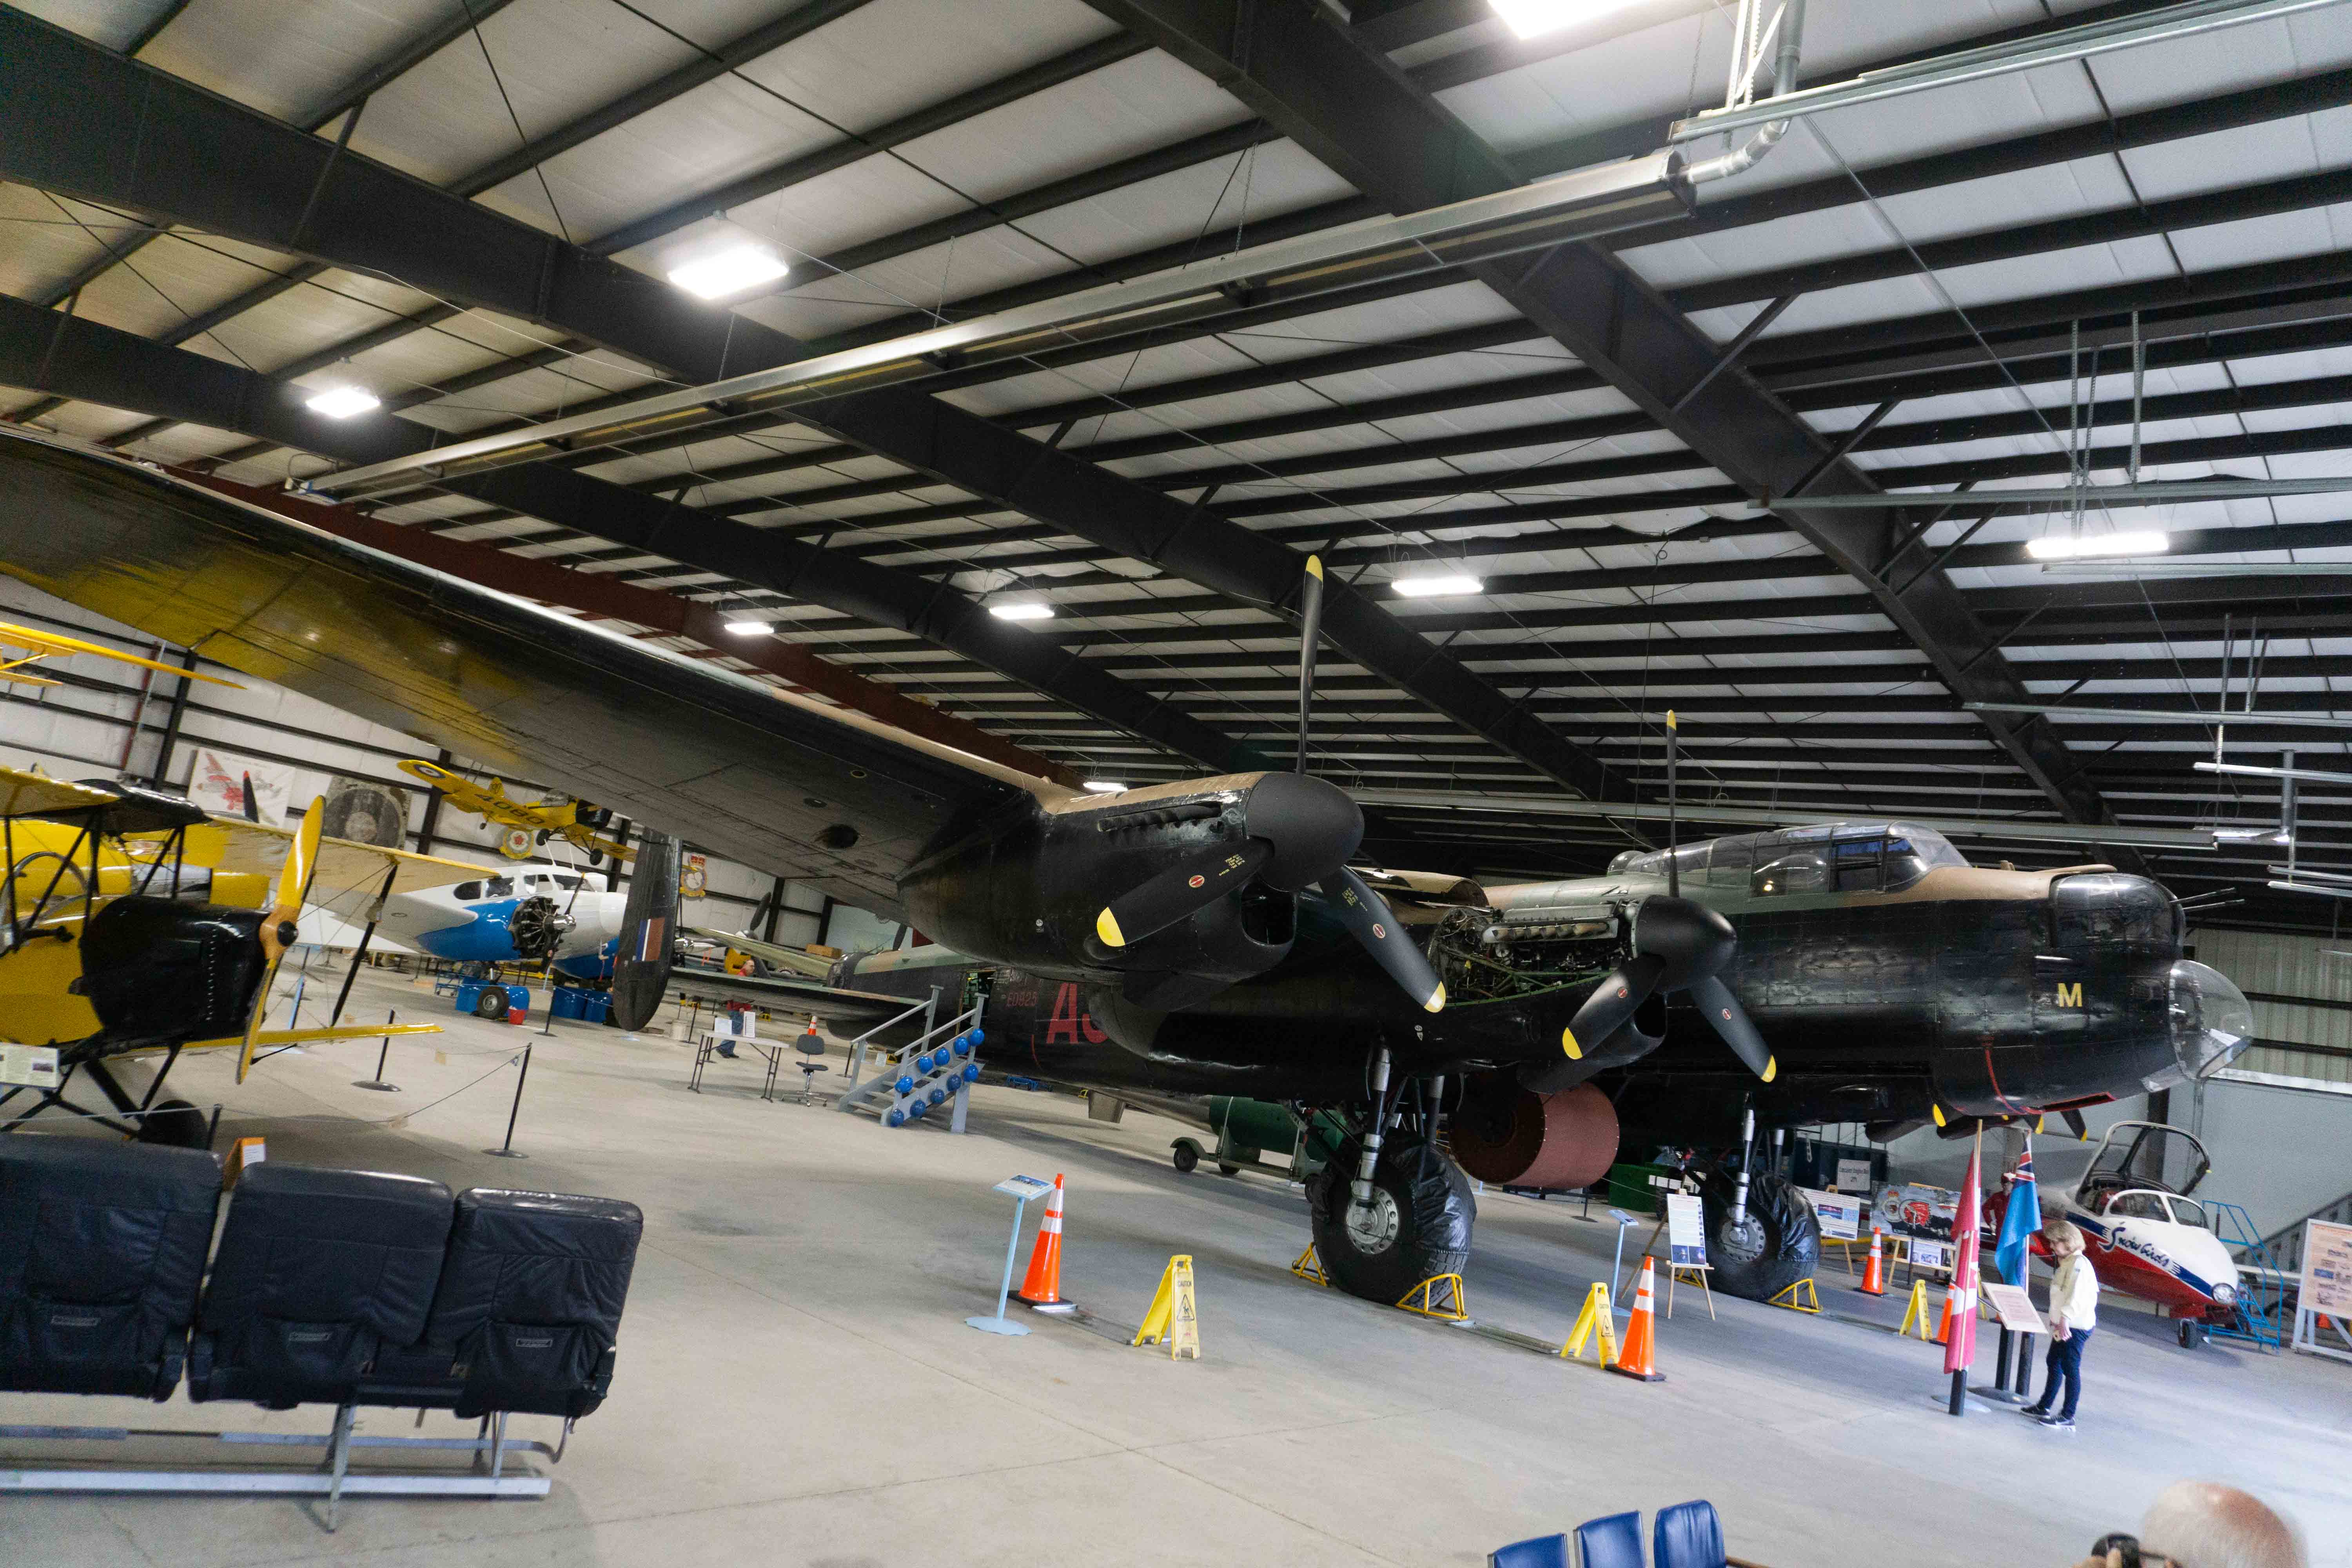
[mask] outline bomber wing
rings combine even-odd
[[[811,879],[837,898],[895,913],[895,879],[940,827],[965,813],[1030,792],[1063,795],[1067,790],[1007,767],[371,549],[79,444],[0,428],[0,484],[13,503],[0,513],[0,568],[45,592],[341,710],[425,739],[488,767],[537,777],[775,875]]]

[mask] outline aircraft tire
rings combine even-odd
[[[1201,1152],[1189,1140],[1178,1140],[1172,1147],[1172,1163],[1175,1170],[1181,1173],[1189,1173],[1198,1167]]]
[[[2181,1348],[2194,1350],[2207,1345],[2209,1331],[2207,1325],[2195,1320],[2184,1319],[2179,1321],[2177,1327],[2177,1337]]]
[[[1737,1184],[1737,1171],[1725,1171],[1707,1178],[1701,1192],[1713,1285],[1719,1292],[1763,1301],[1815,1273],[1819,1259],[1821,1231],[1810,1205],[1791,1184],[1778,1175],[1757,1173],[1751,1179],[1747,1213],[1750,1234],[1743,1238],[1731,1235],[1728,1223]]]
[[[1374,1172],[1375,1215],[1391,1234],[1370,1246],[1347,1224],[1353,1159],[1334,1159],[1308,1183],[1311,1229],[1318,1257],[1331,1282],[1350,1294],[1392,1307],[1422,1282],[1438,1275],[1462,1272],[1469,1255],[1476,1208],[1468,1178],[1443,1151],[1431,1151],[1424,1164],[1421,1142],[1389,1142]]]
[[[191,1102],[175,1098],[161,1100],[139,1123],[138,1142],[169,1147],[202,1150],[209,1146],[210,1123],[208,1118]]]
[[[488,1020],[504,1022],[510,1009],[510,998],[503,985],[486,985],[478,995],[474,1009],[477,1016]]]

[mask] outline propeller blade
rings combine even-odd
[[[1686,990],[1714,1029],[1737,1056],[1763,1082],[1771,1083],[1777,1076],[1777,1061],[1727,984],[1712,973],[1693,983]]]
[[[257,934],[265,961],[265,973],[246,1029],[235,1080],[242,1084],[252,1066],[257,1037],[268,1007],[275,975],[284,956],[299,938],[299,919],[317,868],[325,814],[325,798],[317,796],[304,815],[280,868],[275,896]]]
[[[1383,900],[1354,870],[1344,868],[1318,885],[1337,909],[1351,933],[1398,984],[1425,1010],[1433,1014],[1443,1009],[1445,1000],[1444,989],[1418,946],[1406,934]]]
[[[1606,979],[1580,1007],[1562,1035],[1562,1049],[1569,1058],[1580,1059],[1587,1045],[1596,1046],[1614,1033],[1650,995],[1667,966],[1666,960],[1654,954],[1641,953]]]
[[[1307,771],[1307,745],[1315,670],[1319,649],[1319,626],[1322,610],[1324,574],[1319,556],[1310,555],[1306,564],[1300,601],[1301,640],[1299,660],[1298,711],[1295,771],[1303,775]]]
[[[1670,710],[1666,716],[1667,785],[1669,815],[1667,857],[1668,897],[1679,898],[1678,857],[1678,800],[1676,784],[1678,738],[1676,713]]]
[[[1101,910],[1096,923],[1096,933],[1107,946],[1117,949],[1152,936],[1244,886],[1273,855],[1273,845],[1255,837],[1235,848],[1219,847],[1180,863],[1122,893]]]
[[[2069,1109],[2060,1110],[2060,1115],[2070,1131],[2080,1141],[2087,1141],[2088,1135],[2086,1123],[2080,1110]]]

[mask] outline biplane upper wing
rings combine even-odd
[[[40,817],[91,812],[112,804],[119,797],[104,790],[17,769],[0,767],[0,817]]]
[[[394,895],[447,886],[491,874],[484,866],[339,838],[324,837],[320,842],[310,902],[325,904],[343,894],[357,891],[373,896],[383,891],[387,870],[394,872],[388,891]],[[275,876],[295,837],[294,830],[226,816],[215,816],[205,831],[221,835],[222,846],[216,856],[193,850],[190,858],[212,863],[217,869]]]
[[[897,913],[896,878],[940,828],[965,813],[1028,791],[1067,793],[1015,770],[362,546],[79,444],[0,426],[0,569],[58,597],[362,717],[415,734],[488,766],[539,778],[663,831],[708,844],[769,874],[811,879],[839,899]]]

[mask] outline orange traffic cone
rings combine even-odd
[[[1622,1351],[1618,1360],[1609,1370],[1644,1382],[1664,1381],[1664,1375],[1655,1369],[1654,1346],[1654,1259],[1645,1257]]]
[[[1067,1310],[1069,1307],[1058,1295],[1064,1201],[1064,1176],[1057,1173],[1033,1249],[1028,1269],[1017,1298],[1034,1309]]]
[[[1953,1289],[1948,1289],[1939,1322],[1933,1342],[1948,1345],[1950,1329],[1953,1314]]]
[[[1883,1233],[1874,1227],[1871,1236],[1871,1244],[1863,1281],[1857,1289],[1860,1293],[1880,1296],[1885,1294],[1882,1244]]]

